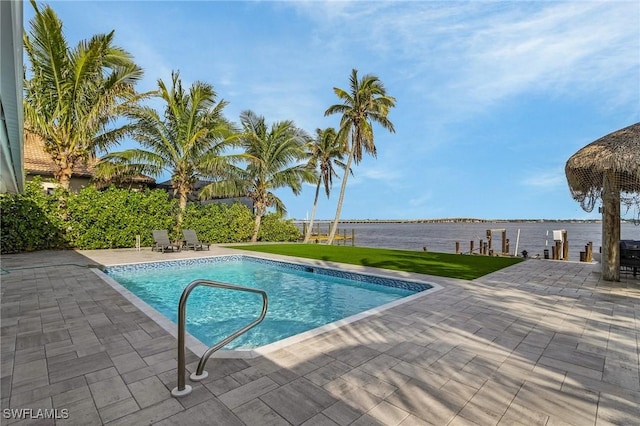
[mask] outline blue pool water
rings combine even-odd
[[[419,283],[273,261],[245,256],[223,256],[221,257],[108,267],[105,272],[123,286],[171,320],[176,324],[178,302],[184,288],[194,279],[206,279],[262,289],[267,292],[269,300],[268,312],[263,322],[242,336],[227,345],[227,349],[259,347],[330,323],[430,288],[428,284]],[[187,331],[209,347],[257,318],[262,307],[262,297],[256,294],[206,287],[197,287],[190,295],[187,305]]]

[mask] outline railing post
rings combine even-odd
[[[224,346],[261,322],[266,315],[268,307],[268,300],[266,292],[262,290],[206,280],[196,280],[187,285],[182,294],[179,302],[178,313],[178,352],[177,356],[178,368],[178,375],[177,386],[170,393],[175,397],[181,397],[190,394],[192,390],[191,386],[185,384],[186,358],[186,346],[185,342],[186,326],[186,304],[189,295],[194,288],[201,285],[218,288],[235,290],[260,294],[263,300],[263,305],[261,313],[257,319],[229,336],[210,348],[202,355],[195,373],[191,374],[190,379],[196,381],[205,379],[209,374],[203,369],[207,361],[212,354]]]
[[[186,332],[186,301],[196,282],[191,282],[185,289],[182,294],[179,302],[178,311],[178,349],[177,358],[178,368],[177,375],[178,373],[177,387],[172,390],[171,393],[174,397],[181,397],[190,394],[192,390],[191,386],[185,384],[186,354],[185,334]]]

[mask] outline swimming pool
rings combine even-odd
[[[269,307],[266,318],[261,324],[227,345],[224,349],[250,349],[266,345],[334,322],[401,299],[432,288],[430,284],[265,259],[242,255],[233,255],[172,261],[110,266],[104,269],[107,275],[176,324],[178,301],[185,287],[194,279],[206,279],[262,289],[269,294]],[[187,304],[187,331],[207,346],[211,346],[258,317],[262,303],[260,295],[199,286],[194,290]]]

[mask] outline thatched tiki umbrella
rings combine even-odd
[[[620,239],[620,218],[621,204],[632,207],[640,208],[640,122],[607,135],[580,149],[566,163],[565,172],[573,198],[581,203],[583,210],[590,212],[598,199],[602,200],[603,213],[602,242],[602,276],[605,281],[620,281],[619,267],[620,263],[619,243]]]

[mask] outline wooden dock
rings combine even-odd
[[[351,228],[351,235],[347,235],[347,232],[344,228],[343,230],[337,229],[334,239],[333,243],[347,245],[347,242],[350,241],[352,246],[356,245],[355,244],[355,230]],[[327,229],[327,233],[322,233],[320,227],[319,222],[314,233],[313,229],[309,241],[316,243],[325,243],[328,241],[330,226]],[[302,231],[303,239],[307,229],[307,224],[303,222],[303,229]]]

